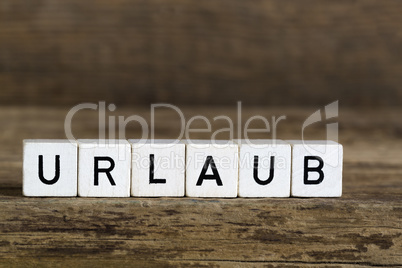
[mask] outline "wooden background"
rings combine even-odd
[[[234,199],[194,198],[31,198],[23,197],[21,188],[22,158],[22,138],[64,138],[64,120],[66,112],[64,108],[6,107],[0,109],[0,124],[4,129],[0,134],[1,149],[0,154],[0,267],[111,267],[122,266],[149,267],[200,267],[204,266],[223,267],[366,267],[380,266],[402,267],[402,122],[398,109],[384,109],[381,113],[369,109],[357,111],[349,108],[343,109],[339,119],[342,143],[344,150],[343,196],[339,198],[238,198]],[[287,114],[287,119],[278,128],[278,136],[283,139],[299,138],[302,123],[314,109],[306,108],[282,108],[246,108],[243,114],[244,120],[256,114],[269,118],[274,115]],[[73,133],[80,138],[92,138],[97,136],[98,131],[96,111],[83,111],[75,119]],[[178,117],[174,114],[162,113],[156,119],[159,128],[158,137],[176,138]],[[201,114],[209,118],[219,115],[226,115],[236,120],[236,111],[231,108],[213,108],[183,108],[184,114],[188,117]],[[119,109],[119,114],[127,117],[135,112],[148,119],[150,111],[146,108]],[[313,139],[325,137],[325,126],[313,125],[309,131]],[[127,128],[127,139],[140,134],[140,129],[133,124]],[[217,129],[228,126],[219,122],[212,128]],[[196,133],[195,138],[206,138]]]
[[[402,56],[402,2],[397,0],[313,1],[208,0],[204,1],[74,0],[59,1],[43,0],[0,0],[0,267],[64,267],[169,266],[262,267],[373,267],[377,266],[402,267]],[[283,139],[300,139],[303,121],[317,109],[336,100],[340,101],[339,121],[340,141],[344,147],[343,197],[339,198],[230,199],[154,198],[27,198],[22,196],[22,139],[65,138],[64,121],[68,110],[77,103],[102,101],[118,104],[114,116],[141,115],[150,123],[149,103],[167,102],[178,105],[186,116],[203,115],[210,119],[219,115],[228,115],[237,124],[236,101],[243,101],[243,122],[255,114],[266,117],[286,115],[287,119],[279,124],[277,137]],[[73,131],[76,138],[98,138],[98,113],[87,109],[74,116]],[[175,112],[160,112],[156,119],[156,138],[177,138],[179,123]],[[325,122],[309,126],[307,139],[325,139]],[[125,133],[127,138],[136,138],[141,134],[138,125],[129,124]],[[212,131],[228,126],[221,121],[212,125]],[[192,138],[210,138],[209,134],[196,133]],[[252,138],[271,138],[258,133]],[[198,122],[194,127],[205,127]]]
[[[118,104],[133,105],[166,102],[182,105],[234,105],[239,99],[248,105],[320,105],[339,99],[344,106],[397,106],[402,104],[402,2],[397,0],[384,1],[366,0],[349,1],[311,0],[304,1],[242,0],[172,1],[154,0],[146,1],[126,0],[108,1],[104,0],[94,1],[69,0],[63,1],[41,0],[2,0],[0,4],[0,104],[61,105],[70,106],[79,102],[105,100]]]

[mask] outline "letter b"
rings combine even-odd
[[[326,140],[322,141],[316,140],[318,141],[288,141],[292,146],[292,168],[291,191],[291,196],[298,197],[340,197],[342,194],[342,165],[343,149],[341,144],[331,141]],[[325,152],[312,154],[311,149],[315,152]],[[333,163],[340,163],[334,166]]]
[[[324,174],[322,170],[324,165],[324,163],[321,157],[317,156],[305,156],[304,159],[304,184],[320,184],[324,179]],[[312,172],[316,172],[319,174],[319,178],[315,180],[309,180],[309,173]],[[311,160],[315,160],[319,163],[317,167],[309,167],[309,161]]]

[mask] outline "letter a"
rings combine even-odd
[[[218,186],[223,186],[223,184],[218,172],[212,156],[207,156],[207,158],[204,165],[198,180],[196,184],[196,186],[201,186],[203,182],[203,180],[216,180]],[[206,175],[206,171],[208,170],[208,166],[210,165],[213,173],[212,175]]]

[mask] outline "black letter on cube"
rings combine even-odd
[[[116,185],[110,173],[114,168],[115,167],[115,163],[113,159],[109,157],[94,157],[94,185],[97,186],[99,185],[99,173],[102,172],[106,173],[107,176],[112,186],[114,186]],[[106,161],[110,162],[110,167],[108,168],[98,168],[98,162],[101,161]]]
[[[157,184],[164,184],[166,183],[166,179],[160,179],[154,178],[154,154],[150,154],[150,166],[149,179],[149,183],[152,184],[152,183]]]
[[[304,161],[304,184],[310,185],[314,185],[319,184],[323,181],[324,177],[324,174],[322,170],[324,163],[321,157],[317,156],[305,156]],[[308,173],[310,172],[318,172],[319,174],[319,178],[315,180],[309,180],[308,177]],[[308,164],[309,160],[315,160],[319,162],[319,165],[316,167],[308,167]]]
[[[52,180],[48,180],[44,178],[43,173],[43,155],[39,155],[39,179],[40,179],[42,183],[49,185],[55,184],[59,179],[60,175],[60,155],[56,155],[55,158],[56,158],[55,163],[55,176]]]
[[[223,184],[220,177],[213,159],[212,156],[207,156],[207,158],[204,164],[202,171],[196,184],[196,186],[201,186],[204,179],[205,180],[216,180],[218,186],[223,186]],[[211,167],[213,174],[211,175],[206,175],[206,171],[207,171],[209,165],[211,165]]]
[[[258,184],[262,185],[266,185],[270,183],[273,179],[274,175],[274,161],[275,157],[273,156],[270,157],[270,171],[268,179],[264,181],[259,179],[258,176],[258,161],[259,157],[258,156],[254,156],[254,166],[253,175],[254,179]]]

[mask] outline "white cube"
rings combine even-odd
[[[292,146],[292,177],[291,196],[298,197],[340,197],[342,194],[342,171],[343,149],[341,144],[329,140],[315,141],[288,141]]]
[[[186,143],[186,195],[190,197],[236,197],[238,190],[238,145],[230,141],[223,141],[191,140]]]
[[[185,144],[178,140],[149,140],[144,142],[140,140],[129,140],[132,147],[132,170],[131,195],[141,197],[183,197],[185,192]]]
[[[84,197],[130,197],[130,178],[131,156],[131,147],[127,140],[114,140],[78,140],[79,150],[79,161],[78,184],[78,195]]]
[[[237,140],[240,147],[239,166],[239,197],[290,197],[291,156],[291,147],[289,143],[279,140]]]
[[[62,140],[24,140],[23,145],[23,194],[26,196],[50,196],[59,197],[64,196],[69,197],[77,195],[77,145],[76,141]]]

